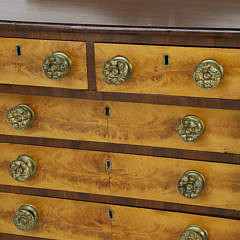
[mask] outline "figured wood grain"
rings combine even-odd
[[[96,101],[76,99],[60,98],[42,97],[19,95],[0,94],[0,134],[11,134],[21,136],[27,136],[44,137],[68,139],[82,140],[105,141],[107,140],[107,118],[104,114],[105,103],[101,101]],[[19,104],[26,104],[30,106],[35,113],[35,121],[26,130],[14,130],[7,124],[7,113],[10,109]]]
[[[226,240],[238,240],[240,236],[240,222],[236,220],[230,220],[218,218],[199,216],[188,214],[174,213],[159,211],[127,207],[111,206],[114,213],[114,220],[112,226],[112,235],[114,240],[122,240],[126,239],[131,240],[155,240],[178,239],[185,228],[191,225],[198,225],[206,229],[209,235],[209,239]]]
[[[148,46],[124,44],[107,44],[95,43],[96,72],[97,86],[98,91],[132,93],[155,94],[200,97],[215,98],[240,99],[240,94],[239,90],[240,84],[239,76],[240,72],[238,65],[238,58],[240,50],[236,49],[197,48],[187,47]],[[222,65],[224,70],[224,75],[222,80],[216,88],[208,90],[198,87],[193,79],[193,76],[195,69],[201,61],[207,59],[214,59]],[[132,64],[133,68],[133,73],[130,78],[120,85],[112,85],[107,83],[104,79],[102,72],[104,64],[106,61],[118,55],[126,57]],[[169,66],[164,66],[164,56],[169,55]]]
[[[109,194],[109,176],[105,169],[105,160],[108,159],[108,153],[89,151],[85,151],[69,149],[54,148],[33,146],[10,144],[4,144],[0,144],[1,153],[0,158],[0,183],[8,185],[32,187],[39,188],[59,190],[83,192],[88,193]],[[33,158],[37,165],[37,169],[34,175],[24,182],[19,183],[12,178],[9,173],[8,170],[10,162],[16,160],[18,156],[23,154],[30,156]]]
[[[156,147],[162,147],[183,149],[227,153],[240,153],[240,137],[239,133],[240,125],[240,111],[188,107],[170,106],[130,103],[112,102],[108,102],[108,106],[110,107],[110,116],[108,119],[109,142],[118,143],[141,145]],[[201,118],[205,125],[205,130],[202,136],[194,143],[187,143],[181,140],[177,133],[176,128],[180,120],[187,115],[195,115]]]
[[[111,195],[118,196],[170,202],[193,205],[197,205],[230,209],[240,210],[240,185],[239,181],[240,167],[230,164],[210,163],[206,162],[190,161],[178,159],[162,158],[142,156],[123,154],[118,154],[110,153],[109,159],[112,161],[112,170],[110,173],[110,181]],[[188,199],[183,197],[178,191],[177,186],[179,180],[187,170],[195,170],[203,174],[206,180],[206,185],[200,196],[194,199]]]
[[[30,236],[45,238],[65,240],[85,239],[90,240],[104,240],[111,239],[111,223],[108,219],[107,215],[108,207],[107,205],[68,200],[64,200],[51,198],[37,197],[12,194],[0,193],[0,232],[10,234]],[[22,232],[16,228],[13,222],[13,216],[20,206],[27,203],[34,205],[39,210],[40,216],[40,222],[34,229],[29,232]]]
[[[82,42],[60,41],[38,40],[7,38],[0,38],[0,83],[17,84],[24,85],[43,86],[63,88],[84,89],[88,88],[86,57],[86,44]],[[42,63],[45,58],[53,53],[58,51],[66,53],[72,59],[72,69],[70,73],[60,80],[52,80],[45,76],[42,70]],[[16,54],[16,46],[20,46],[22,56],[17,58]]]

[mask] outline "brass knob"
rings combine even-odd
[[[66,54],[62,52],[56,52],[51,55],[45,58],[43,62],[42,67],[44,74],[49,78],[53,80],[59,80],[68,74],[69,74],[72,68],[72,62],[69,56]]]
[[[117,56],[107,61],[104,65],[103,70],[103,74],[106,81],[107,82],[110,84],[116,85],[120,85],[122,83],[126,80],[129,79],[132,73],[132,65],[130,61],[126,58],[121,56]]]
[[[205,127],[203,122],[199,117],[192,115],[187,115],[179,122],[177,128],[177,132],[179,136],[183,141],[188,142],[196,142],[203,133]]]
[[[24,204],[26,205],[22,205],[14,215],[14,216],[13,220],[16,227],[20,230],[27,232],[31,230],[38,224],[40,219],[40,215],[38,211],[34,206],[29,204]]]
[[[209,239],[207,231],[201,227],[199,226],[194,225],[187,227],[184,231],[180,236],[180,240],[207,240]]]
[[[219,84],[222,79],[223,75],[223,69],[222,65],[215,60],[211,59],[207,59],[200,62],[200,63],[196,68],[194,74],[194,80],[197,85],[202,88],[206,89],[210,89],[214,88]]]
[[[9,170],[10,176],[14,179],[19,182],[25,182],[29,177],[33,176],[36,170],[36,163],[30,156],[26,155],[19,155],[17,159],[11,162],[9,166]]]
[[[29,106],[24,104],[20,104],[12,108],[8,111],[7,118],[8,123],[13,129],[18,130],[23,130],[26,128],[34,121],[35,115],[33,111]]]
[[[199,172],[194,170],[190,170],[190,171],[185,172],[178,182],[178,190],[180,194],[186,198],[189,198],[193,199],[199,197],[205,186],[206,181],[205,180],[204,176]]]

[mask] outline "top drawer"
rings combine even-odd
[[[64,41],[40,40],[18,39],[0,38],[0,83],[23,85],[40,86],[65,88],[80,89],[88,89],[86,58],[86,44],[82,42]]]
[[[197,48],[193,47],[172,47],[139,45],[117,44],[102,44],[100,43],[95,45],[97,87],[99,91],[114,92],[142,93],[147,94],[159,94],[198,97],[217,98],[236,99],[240,98],[240,70],[238,65],[240,49]],[[130,77],[122,83],[118,85],[110,84],[106,82],[103,73],[103,68],[105,63],[117,56],[121,56],[126,58],[132,65],[132,73]],[[121,66],[117,65],[113,66],[116,61],[105,67],[108,75],[115,76],[119,74],[119,70]],[[208,59],[214,60],[218,63],[211,61],[204,64],[201,62]],[[122,78],[127,71],[123,72],[125,67],[122,68]],[[194,72],[196,72],[196,82],[194,79]],[[215,65],[219,63],[222,66]]]

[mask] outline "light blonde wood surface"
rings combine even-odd
[[[210,240],[239,240],[240,236],[240,222],[236,220],[232,220],[220,218],[207,217],[203,216],[162,211],[154,210],[150,210],[138,208],[122,207],[116,206],[112,206],[112,210],[114,211],[114,219],[112,227],[113,240],[167,240],[174,239],[178,240],[181,234],[185,228],[191,225],[198,225],[204,228],[208,232]]]
[[[62,98],[42,97],[32,96],[16,95],[0,94],[0,134],[5,134],[23,136],[45,137],[49,138],[72,139],[76,140],[105,141],[107,140],[107,118],[104,114],[105,103],[102,101],[96,101],[77,99]],[[14,130],[7,124],[7,111],[18,104],[26,104],[30,106],[35,113],[35,121],[29,127],[24,130]]]
[[[86,44],[82,42],[65,41],[45,40],[18,39],[4,38],[0,38],[0,83],[23,85],[54,87],[80,89],[87,89],[88,87],[86,59]],[[48,56],[57,51],[60,51],[65,53],[71,58],[73,66],[70,74],[58,81],[47,78],[42,71],[42,61]],[[22,57],[16,57],[16,45],[21,46]]]
[[[36,197],[24,195],[9,194],[5,193],[0,193],[0,232],[4,233],[22,235],[54,239],[67,240],[83,239],[92,240],[104,240],[111,239],[111,223],[108,217],[108,206],[103,204],[90,203],[77,201],[40,197]],[[40,222],[35,228],[28,232],[22,232],[16,228],[13,222],[13,217],[18,208],[25,204],[32,204],[39,210],[40,216]]]
[[[195,161],[175,159],[155,157],[131,155],[125,154],[117,154],[111,153],[109,157],[112,162],[112,170],[110,173],[111,185],[111,195],[151,200],[155,200],[185,204],[231,209],[240,210],[240,183],[239,179],[240,171],[240,166],[236,165],[216,163],[212,163]],[[185,198],[178,192],[177,185],[179,180],[187,170],[195,170],[203,174],[206,180],[206,185],[203,191],[199,197],[194,199],[189,199]]]
[[[105,169],[105,160],[108,159],[108,154],[100,152],[55,148],[10,144],[1,143],[0,146],[1,151],[0,160],[0,183],[8,185],[21,186],[49,189],[81,192],[99,194],[109,194],[109,176]],[[24,154],[31,156],[37,164],[37,169],[34,175],[24,182],[17,182],[9,174],[8,169],[10,162],[16,160],[18,156]]]
[[[159,94],[185,96],[216,98],[239,99],[240,97],[240,80],[239,57],[240,49],[234,49],[206,48],[186,47],[144,46],[140,45],[120,44],[109,44],[95,43],[95,54],[97,85],[98,91],[113,92],[141,93],[152,94]],[[209,58],[214,59],[221,63],[224,69],[224,76],[221,83],[214,89],[208,90],[202,89],[197,86],[193,79],[194,70],[201,61]],[[104,62],[118,55],[126,57],[133,64],[133,73],[130,79],[126,80],[123,84],[115,86],[105,83],[102,71]],[[164,55],[169,55],[170,66],[164,66]]]
[[[176,106],[155,105],[151,104],[114,102],[108,102],[108,106],[110,107],[110,116],[108,119],[109,142],[139,145],[185,149],[231,153],[240,153],[240,136],[239,132],[240,126],[240,111],[216,109],[199,108]],[[182,140],[181,140],[176,131],[176,128],[180,120],[187,115],[195,115],[201,118],[205,125],[205,131],[201,137],[194,143],[186,143]]]

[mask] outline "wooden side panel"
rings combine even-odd
[[[37,86],[55,87],[79,89],[87,89],[88,87],[86,57],[86,44],[82,42],[62,41],[40,40],[22,39],[0,38],[0,83]],[[48,56],[57,51],[60,51],[65,53],[71,58],[73,66],[70,74],[58,81],[52,80],[46,77],[42,70],[42,61]],[[18,44],[21,48],[22,57],[16,57],[16,47]]]
[[[239,99],[240,95],[240,82],[239,78],[240,72],[238,64],[239,60],[239,49],[200,48],[186,47],[145,46],[141,45],[119,44],[107,44],[97,43],[95,46],[95,53],[97,85],[98,91],[113,92],[141,93],[150,94],[158,94],[184,96],[216,98]],[[202,89],[197,86],[193,79],[193,74],[196,67],[203,59],[214,59],[221,63],[224,69],[224,76],[221,83],[214,89],[208,90]],[[104,62],[118,55],[124,56],[133,64],[133,73],[130,79],[129,79],[120,85],[115,86],[105,83],[102,72]],[[164,66],[164,55],[169,55],[169,66]]]
[[[46,137],[53,138],[98,141],[107,141],[107,118],[104,114],[105,103],[101,101],[96,101],[76,99],[60,98],[43,97],[19,95],[14,95],[0,94],[0,134],[5,134],[23,136]],[[14,130],[8,125],[6,116],[9,109],[19,104],[27,104],[32,108],[35,113],[35,121],[26,130]]]
[[[105,160],[108,159],[108,154],[99,152],[54,148],[33,146],[9,144],[1,143],[0,146],[1,151],[0,160],[0,183],[8,185],[21,186],[49,189],[81,192],[99,194],[105,194],[109,193],[109,176],[105,169]],[[9,164],[22,154],[25,154],[31,156],[37,164],[37,168],[36,173],[25,182],[21,183],[17,182],[9,175],[8,170]]]
[[[112,170],[110,174],[111,194],[117,196],[136,198],[151,200],[156,200],[170,202],[175,202],[183,204],[196,205],[221,208],[240,210],[240,184],[239,180],[240,170],[240,166],[227,164],[201,162],[195,161],[164,158],[151,157],[123,154],[115,154],[111,153],[109,157],[112,162]],[[187,170],[196,170],[203,174],[206,180],[206,185],[203,191],[199,197],[195,199],[187,199],[178,193],[177,187],[178,181]]]
[[[239,240],[240,236],[240,222],[236,220],[232,220],[226,219],[209,217],[194,215],[160,211],[154,210],[150,210],[138,208],[123,207],[113,206],[112,208],[114,212],[114,219],[112,229],[113,236],[113,240],[155,240],[178,239],[185,228],[191,225],[198,225],[206,229],[209,235],[209,239],[224,240]]]
[[[91,203],[77,201],[56,199],[52,198],[34,197],[30,196],[0,193],[0,232],[11,234],[31,236],[54,239],[69,240],[81,239],[94,240],[106,240],[111,239],[111,223],[108,219],[107,211],[109,206],[101,204]],[[13,222],[13,216],[20,206],[27,203],[34,205],[39,210],[40,216],[40,222],[34,229],[28,232],[22,232],[16,228]]]
[[[108,118],[109,138],[109,142],[139,145],[185,149],[229,153],[240,153],[240,136],[239,132],[240,126],[240,112],[232,110],[209,109],[203,108],[184,107],[144,104],[113,102],[108,102],[108,106],[110,107],[110,117]],[[186,143],[180,139],[176,131],[176,128],[180,120],[187,115],[195,115],[201,118],[205,125],[205,131],[196,143]]]

